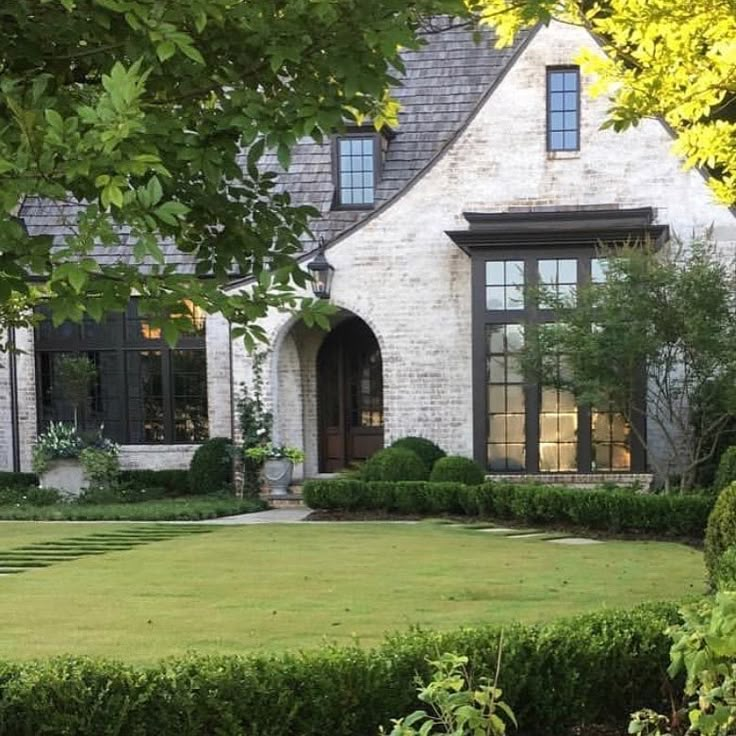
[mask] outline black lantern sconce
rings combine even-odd
[[[325,243],[323,237],[320,237],[318,253],[315,257],[307,266],[312,278],[312,289],[315,296],[321,299],[329,299],[331,290],[331,286],[334,273],[334,268],[327,260],[324,254]]]

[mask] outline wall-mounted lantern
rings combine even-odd
[[[324,254],[325,245],[323,237],[320,237],[318,253],[315,257],[307,266],[312,278],[312,289],[315,296],[321,299],[329,299],[331,291],[331,286],[334,272],[334,268],[327,260]]]

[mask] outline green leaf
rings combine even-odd
[[[163,62],[170,58],[175,54],[176,50],[176,46],[171,40],[166,40],[157,45],[156,49],[156,53],[160,61]]]

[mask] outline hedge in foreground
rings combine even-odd
[[[25,489],[31,487],[38,486],[38,476],[34,473],[10,472],[4,471],[0,471],[0,488],[7,489]]]
[[[468,655],[474,674],[493,677],[501,629],[491,627],[444,633],[418,632],[393,636],[377,649],[333,648],[276,657],[193,657],[166,661],[147,669],[109,662],[74,658],[18,664],[0,664],[0,736],[73,734],[77,736],[200,736],[204,734],[276,736],[375,736],[379,725],[417,709],[414,675],[429,677],[428,661],[444,651]],[[630,611],[612,611],[587,615],[539,627],[507,626],[504,631],[500,684],[519,721],[519,732],[531,736],[559,734],[563,727],[581,723],[626,723],[630,712],[641,707],[666,708],[660,687],[669,659],[670,642],[662,631],[677,618],[674,604],[649,604]]]
[[[705,542],[704,554],[706,567],[711,584],[715,585],[722,573],[719,569],[722,555],[730,548],[736,544],[736,481],[720,492],[708,521]]]
[[[101,504],[68,502],[46,506],[0,506],[0,520],[34,520],[75,521],[79,520],[122,521],[149,521],[200,520],[258,511],[265,508],[265,504],[259,500],[230,497],[220,497],[193,496],[179,499],[170,499],[132,503]],[[0,725],[2,722],[2,715],[0,711]]]
[[[489,482],[477,487],[454,483],[409,482],[397,483],[366,482],[355,480],[309,480],[304,485],[304,501],[312,509],[356,511],[369,510],[415,514],[444,513],[513,520],[536,524],[571,524],[596,530],[616,532],[636,532],[701,538],[704,534],[708,517],[715,500],[711,495],[666,495],[640,494],[629,491],[595,490],[506,482]]]

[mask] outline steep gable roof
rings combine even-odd
[[[493,35],[485,33],[478,43],[466,27],[440,21],[437,28],[427,35],[427,43],[420,51],[409,51],[404,54],[405,72],[401,77],[402,84],[392,89],[392,95],[400,102],[399,124],[388,146],[372,210],[347,210],[333,209],[335,186],[333,179],[332,146],[330,141],[319,144],[309,139],[299,141],[292,151],[292,162],[287,172],[282,169],[274,154],[267,153],[261,161],[262,169],[278,172],[277,190],[289,192],[295,204],[309,204],[321,212],[321,218],[311,222],[315,237],[331,241],[353,228],[402,192],[409,183],[424,171],[465,126],[508,68],[529,37],[529,33],[521,34],[513,47],[500,50],[493,48]],[[52,202],[36,198],[28,198],[19,211],[31,235],[51,235],[59,245],[72,230],[80,206],[73,202]],[[120,245],[112,247],[99,246],[91,255],[103,264],[134,263],[133,242],[128,232],[122,229]],[[191,255],[180,253],[171,242],[162,245],[167,263],[176,264],[181,271],[193,273],[194,261]],[[311,250],[312,243],[305,243],[305,250]]]

